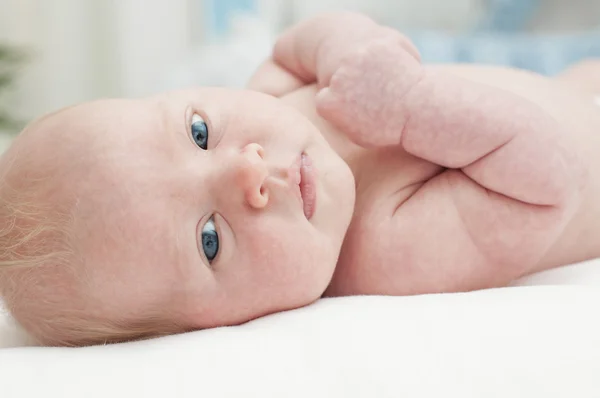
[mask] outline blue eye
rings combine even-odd
[[[209,133],[208,132],[208,127],[206,123],[200,115],[194,114],[191,121],[191,133],[193,141],[201,148],[204,150],[207,150],[208,138]]]
[[[202,248],[210,264],[217,255],[219,250],[219,238],[217,232],[215,228],[214,221],[213,217],[211,217],[204,226],[202,230],[202,234],[201,238],[202,242]]]

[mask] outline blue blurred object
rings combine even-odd
[[[488,0],[488,12],[479,25],[477,31],[513,32],[522,29],[535,13],[539,5],[539,0]]]
[[[439,63],[475,63],[501,65],[530,70],[547,75],[555,75],[569,66],[585,58],[600,57],[600,33],[564,35],[550,35],[536,36],[524,34],[499,35],[495,34],[479,34],[471,36],[453,37],[444,34],[424,33],[411,36],[421,53],[424,62]]]
[[[231,17],[236,13],[253,13],[257,11],[256,0],[204,0],[206,30],[206,34],[210,39],[221,38],[227,35],[230,30]]]
[[[440,63],[477,63],[510,66],[534,71],[542,74],[551,75],[558,73],[574,63],[586,58],[600,57],[600,30],[576,34],[534,35],[522,32],[541,5],[540,0],[488,0],[488,13],[471,33],[460,36],[450,36],[446,33],[424,32],[409,34],[419,49],[425,62]]]

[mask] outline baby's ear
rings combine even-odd
[[[269,58],[260,66],[251,78],[246,87],[248,89],[279,97],[283,96],[300,88],[307,84],[293,74]]]

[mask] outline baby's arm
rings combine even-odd
[[[318,111],[329,121],[337,125],[357,143],[366,146],[402,145],[407,152],[447,168],[462,169],[464,173],[485,188],[527,203],[542,205],[558,205],[572,192],[574,156],[569,148],[560,124],[532,102],[506,91],[427,69],[421,65],[416,51],[407,39],[395,31],[380,26],[364,16],[348,13],[340,15],[328,15],[300,24],[282,36],[275,47],[274,58],[282,67],[293,72],[305,82],[317,81],[322,90],[318,97]]]
[[[372,22],[363,22],[360,16],[308,21],[293,29],[282,38],[274,56],[281,64],[304,78],[315,76],[323,90],[318,97],[318,107],[320,114],[363,146],[401,145],[407,152],[450,169],[422,184],[419,190],[401,206],[397,203],[392,218],[378,235],[395,239],[387,245],[389,268],[403,264],[406,272],[394,279],[392,269],[382,270],[379,281],[389,286],[382,288],[374,284],[366,290],[394,294],[412,292],[471,289],[504,284],[521,275],[534,271],[540,259],[562,232],[577,202],[584,169],[570,143],[562,125],[535,104],[513,93],[432,70],[422,66],[403,36],[386,28],[377,29]],[[371,268],[370,275],[352,271],[356,279],[377,278]],[[462,272],[443,270],[444,265],[457,266]],[[343,40],[354,31],[364,35],[350,40]],[[354,24],[347,23],[343,18],[354,18]],[[357,28],[360,23],[368,27]]]
[[[321,86],[325,86],[339,65],[340,61],[346,54],[347,47],[337,45],[340,40],[348,44],[355,43],[369,37],[385,35],[395,31],[382,27],[367,17],[355,13],[347,12],[345,13],[325,14],[294,26],[278,38],[272,56],[262,64],[250,79],[246,88],[280,97],[305,86],[317,83]],[[405,49],[415,57],[419,57],[418,51],[408,39],[402,36],[402,41]],[[322,40],[327,35],[328,40]]]
[[[246,87],[248,89],[279,97],[294,91],[308,84],[303,81],[293,73],[289,71],[270,57],[260,65],[251,78]]]

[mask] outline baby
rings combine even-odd
[[[121,341],[241,323],[271,313],[305,306],[323,296],[363,294],[403,295],[462,291],[503,286],[526,274],[599,256],[600,224],[600,108],[593,104],[593,80],[575,70],[553,80],[522,71],[480,66],[421,66],[418,52],[404,36],[359,14],[345,13],[319,16],[293,27],[280,37],[271,58],[256,72],[246,91],[209,88],[173,92],[137,100],[104,100],[68,108],[35,121],[23,131],[0,161],[0,218],[0,292],[16,320],[44,345],[83,345]]]

